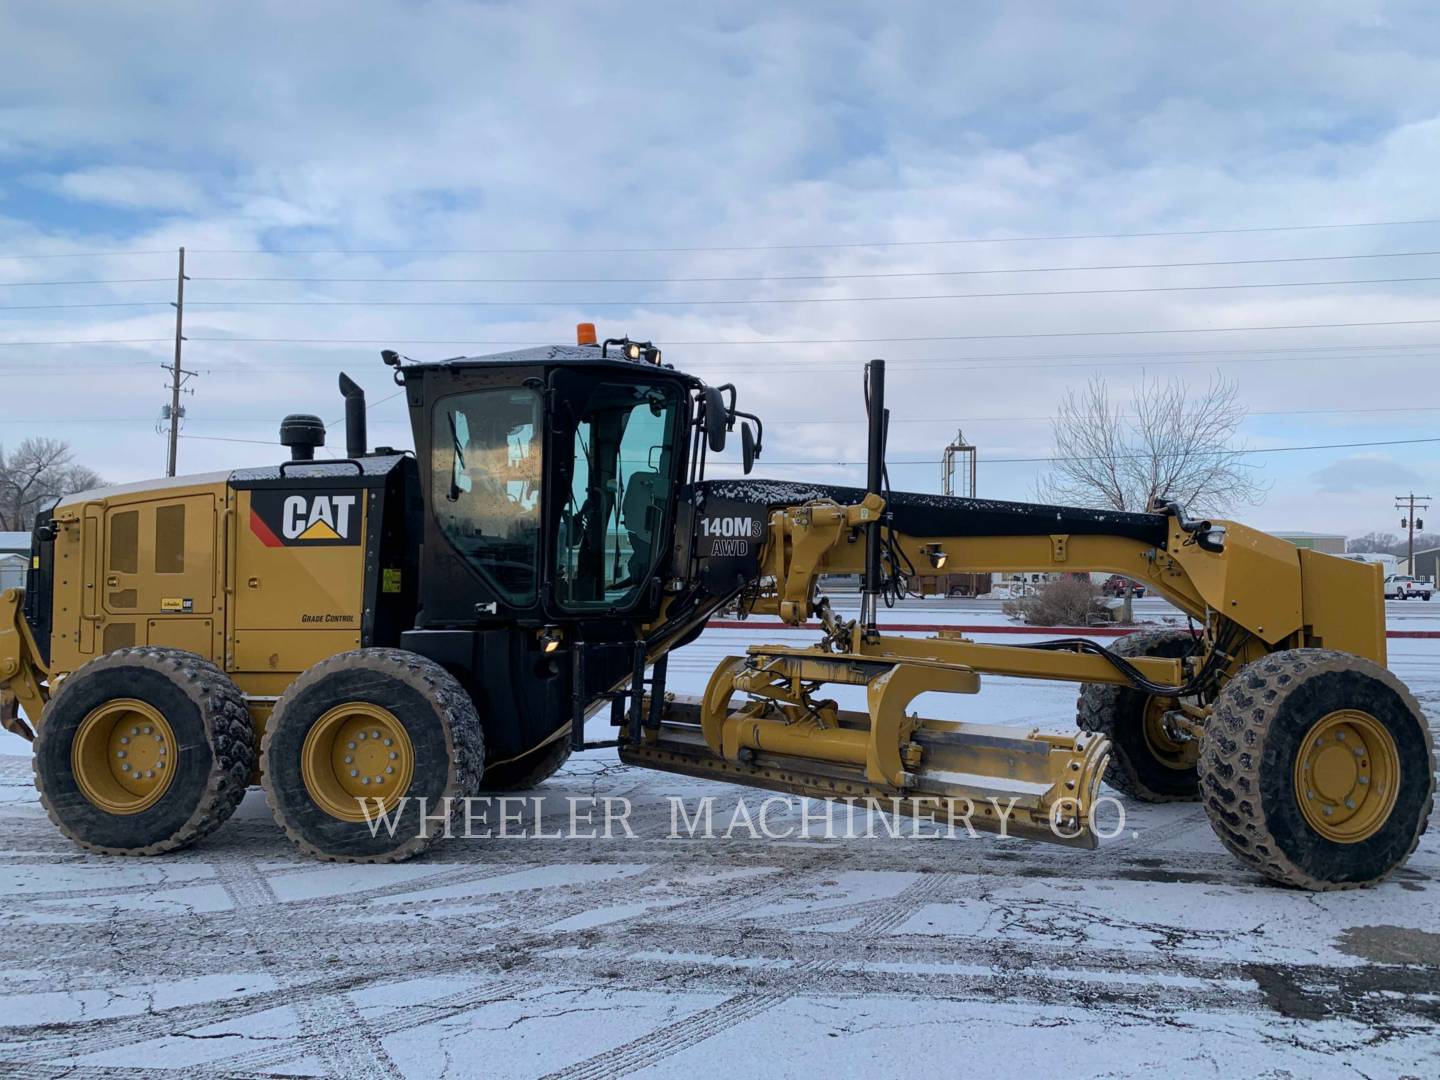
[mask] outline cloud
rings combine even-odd
[[[1402,488],[1424,483],[1424,478],[1415,470],[1384,454],[1354,454],[1335,461],[1310,475],[1319,492],[1341,494],[1368,493],[1381,500],[1389,499]]]
[[[200,210],[206,205],[201,186],[195,178],[178,171],[129,166],[110,165],[90,167],[58,175],[43,175],[32,178],[32,182],[76,201],[129,209],[161,210],[177,213]]]
[[[1396,409],[1431,400],[1396,389],[1428,371],[1439,348],[1390,350],[1440,341],[1440,326],[1218,334],[1212,327],[1433,319],[1435,283],[1194,292],[712,306],[674,300],[846,298],[1432,276],[1435,258],[1022,274],[1012,269],[1440,250],[1440,227],[938,245],[931,241],[1432,217],[1440,155],[1440,17],[1423,7],[1380,21],[1369,4],[1313,3],[1302,20],[1258,6],[1101,8],[1075,5],[928,6],[735,3],[675,15],[673,5],[547,5],[394,2],[167,6],[116,1],[77,21],[58,5],[0,5],[0,35],[25,62],[0,68],[0,174],[45,177],[48,190],[101,211],[80,215],[53,198],[32,211],[22,196],[0,201],[2,251],[162,251],[165,255],[0,263],[0,283],[174,277],[174,248],[188,247],[187,365],[203,372],[187,405],[191,434],[270,442],[284,412],[334,410],[334,370],[341,365],[383,397],[376,347],[391,344],[420,359],[493,351],[485,342],[567,340],[580,319],[661,342],[668,360],[716,382],[736,381],[746,405],[764,414],[769,462],[863,458],[859,365],[875,354],[889,359],[896,486],[935,490],[940,451],[957,426],[979,445],[981,493],[1026,498],[1041,467],[1020,460],[1050,453],[1048,417],[1065,391],[1098,369],[1121,391],[1142,372],[1204,382],[1216,368],[1237,378],[1253,414],[1244,437],[1257,448],[1430,437],[1438,413],[1276,413],[1328,409]],[[0,349],[10,417],[54,417],[52,371],[66,370],[67,412],[135,420],[62,429],[118,479],[152,476],[163,451],[151,432],[173,320],[171,284],[4,288],[4,303],[137,303],[137,308],[0,311],[0,341],[161,338],[128,346]],[[1348,450],[1256,456],[1275,483],[1268,504],[1244,514],[1257,525],[1368,530],[1383,507],[1331,495]],[[183,445],[185,469],[264,461],[274,447],[197,440]],[[586,254],[592,249],[720,246],[801,245],[790,249]],[[403,408],[376,418],[377,440],[406,443]],[[1005,337],[1179,327],[1205,334]],[[830,344],[682,345],[678,342],[880,339]],[[1394,447],[1394,465],[1430,475],[1415,451]],[[123,363],[131,376],[93,385],[90,371]],[[815,466],[815,476],[857,479],[860,469]],[[204,56],[173,72],[154,55]],[[493,249],[580,249],[567,254],[497,254]],[[897,246],[854,249],[815,246],[880,240]]]

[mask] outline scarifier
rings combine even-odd
[[[868,476],[865,489],[748,478],[764,438],[760,419],[737,408],[734,386],[713,387],[666,364],[652,343],[597,338],[583,323],[578,344],[421,364],[384,352],[411,411],[415,453],[366,446],[364,391],[345,375],[347,457],[317,460],[326,430],[315,416],[287,416],[280,433],[292,456],[281,464],[68,495],[37,520],[27,589],[0,596],[0,721],[34,741],[37,786],[55,824],[82,847],[109,854],[153,854],[180,848],[219,827],[257,780],[284,830],[304,852],[333,861],[394,861],[425,851],[472,794],[533,788],[582,746],[613,746],[626,763],[826,799],[868,800],[1043,840],[1093,848],[1101,779],[1136,799],[1201,799],[1223,844],[1264,876],[1311,889],[1376,883],[1407,859],[1424,829],[1435,784],[1431,736],[1415,699],[1387,669],[1379,569],[1303,549],[1235,523],[1193,520],[1173,502],[1135,513],[891,492],[885,471],[884,362],[867,364]],[[876,611],[918,566],[957,572],[1032,571],[1120,573],[1142,582],[1190,616],[1190,630],[1131,635],[1111,650],[1079,637],[1026,645],[979,644],[954,631],[918,638],[881,632]],[[1069,735],[920,717],[910,707],[922,693],[975,694],[986,674],[1079,682],[1078,729]],[[666,691],[667,660],[727,605],[819,631],[811,648],[758,644],[720,663],[699,699]],[[821,574],[862,574],[859,618],[844,619],[818,589]],[[705,479],[706,463],[738,429],[745,479]],[[585,718],[608,707],[617,738],[586,744]],[[841,710],[824,687],[863,688],[864,711]],[[399,827],[371,829],[376,812]]]

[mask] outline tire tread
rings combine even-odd
[[[1310,875],[1286,856],[1266,820],[1262,799],[1262,755],[1259,751],[1269,719],[1288,688],[1314,669],[1360,668],[1393,689],[1423,723],[1424,712],[1405,686],[1387,669],[1357,656],[1334,650],[1307,648],[1273,653],[1242,668],[1216,698],[1202,745],[1200,768],[1202,797],[1211,825],[1224,846],[1237,858],[1273,880],[1312,891],[1333,891],[1367,887],[1383,879],[1389,871],[1362,881],[1331,881]],[[1435,760],[1433,739],[1426,730],[1428,791],[1421,816],[1400,863],[1412,855],[1426,830],[1435,787]]]
[[[86,663],[61,682],[46,711],[50,710],[77,681],[114,668],[138,665],[165,675],[197,703],[208,731],[213,759],[206,787],[198,806],[186,823],[171,835],[139,848],[123,848],[94,844],[78,836],[58,815],[46,793],[39,769],[40,755],[34,754],[35,784],[48,817],[67,838],[86,850],[105,855],[157,855],[183,848],[213,833],[235,812],[247,790],[256,759],[254,731],[244,696],[232,680],[214,664],[193,652],[157,646],[139,646],[116,650]],[[36,739],[44,738],[44,719]]]
[[[396,648],[372,647],[341,653],[315,664],[292,683],[277,703],[261,747],[262,785],[272,814],[285,833],[303,854],[324,861],[340,863],[392,863],[408,860],[426,851],[445,830],[431,830],[429,835],[411,837],[395,848],[377,855],[354,855],[320,850],[286,819],[271,786],[268,764],[275,719],[281,715],[285,703],[317,681],[340,670],[374,670],[396,678],[417,690],[445,717],[450,766],[444,797],[452,798],[450,823],[457,821],[463,810],[462,800],[478,793],[484,766],[484,742],[481,724],[473,701],[455,677],[437,662],[410,651]]]

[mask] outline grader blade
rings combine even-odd
[[[649,767],[818,798],[852,801],[887,812],[932,818],[959,828],[1026,837],[1078,847],[1096,846],[1092,817],[1111,747],[1106,737],[1088,734],[1052,735],[997,726],[924,719],[907,713],[906,707],[916,695],[929,691],[976,693],[979,677],[964,668],[920,663],[878,663],[861,657],[767,648],[721,662],[702,699],[667,699],[658,729],[647,730],[645,741],[620,747],[621,760]],[[833,701],[816,699],[814,692],[824,681],[866,686],[869,712],[840,710]]]

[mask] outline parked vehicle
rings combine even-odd
[[[1124,597],[1127,584],[1131,584],[1133,588],[1132,597],[1141,599],[1146,593],[1145,586],[1139,582],[1134,582],[1122,575],[1116,574],[1110,576],[1101,586],[1102,593],[1108,596]]]
[[[1421,598],[1429,602],[1434,590],[1433,584],[1428,580],[1420,579],[1406,575],[1390,575],[1384,581],[1384,594],[1386,599],[1396,599],[1403,600],[1413,598]]]

